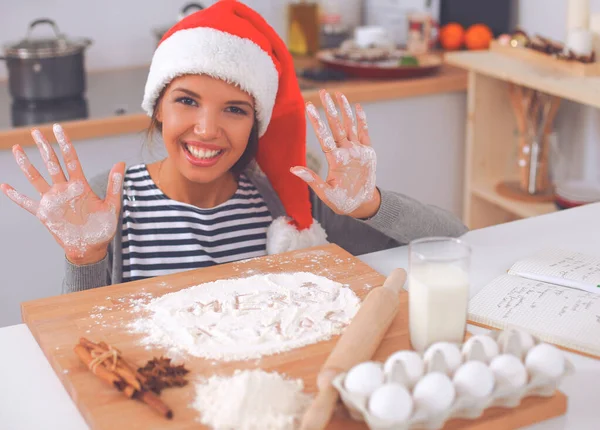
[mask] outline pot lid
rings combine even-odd
[[[30,58],[46,58],[67,55],[80,52],[91,44],[91,40],[82,38],[70,39],[60,32],[54,21],[47,19],[39,19],[32,22],[29,27],[26,37],[20,41],[5,46],[5,54],[7,57]],[[31,35],[33,28],[41,24],[47,24],[53,27],[54,37],[44,38],[32,38]]]
[[[197,11],[205,9],[204,8],[203,4],[191,2],[183,6],[178,15],[177,21],[170,25],[156,29],[155,32],[158,37],[162,37],[169,29],[179,21],[189,15]]]

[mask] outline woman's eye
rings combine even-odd
[[[197,105],[194,99],[193,99],[189,97],[181,97],[177,99],[176,98],[176,102],[184,104],[184,105],[195,106]]]
[[[232,113],[241,115],[245,115],[247,114],[246,111],[236,106],[229,106],[227,109],[227,111]]]

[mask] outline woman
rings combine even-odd
[[[326,125],[312,104],[304,105],[290,53],[272,28],[255,11],[236,1],[223,0],[180,21],[163,36],[152,61],[142,105],[152,119],[151,128],[161,133],[169,156],[156,163],[126,167],[119,162],[108,174],[87,183],[75,150],[59,125],[53,127],[68,173],[62,171],[56,154],[37,129],[32,132],[52,180],[52,186],[43,179],[18,145],[12,149],[18,164],[42,197],[39,204],[2,183],[1,190],[20,206],[40,218],[66,253],[66,273],[63,292],[77,291],[196,268],[333,242],[356,255],[400,245],[419,237],[437,235],[459,236],[467,230],[454,216],[442,210],[375,187],[376,156],[370,142],[364,111],[356,105],[356,119],[345,96],[336,94],[340,114],[330,94],[320,91],[327,118]],[[326,155],[329,168],[326,182],[306,167],[305,110]]]

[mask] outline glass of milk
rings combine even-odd
[[[440,341],[463,343],[467,317],[467,308],[469,297],[469,277],[471,249],[463,240],[447,237],[432,237],[412,241],[409,245],[409,271],[408,275],[409,309],[409,328],[412,347],[418,352],[422,352],[433,343]]]

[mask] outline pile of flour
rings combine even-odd
[[[306,272],[292,272],[288,273],[264,274],[241,278],[220,280],[195,286],[157,298],[141,306],[144,316],[134,321],[130,327],[134,332],[144,333],[143,344],[165,348],[172,354],[187,353],[194,356],[225,361],[247,360],[285,351],[321,341],[341,332],[354,316],[359,308],[360,300],[351,289],[329,279]]]
[[[232,377],[212,376],[206,381],[196,385],[196,396],[191,406],[200,413],[198,421],[217,430],[224,429],[249,430],[284,430],[297,428],[303,412],[308,407],[311,397],[303,392],[303,384],[301,380],[287,380],[277,373],[269,373],[259,369],[242,371],[237,370]]]

